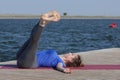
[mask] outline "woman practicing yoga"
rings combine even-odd
[[[62,56],[59,56],[56,52],[55,50],[49,50],[37,51],[39,39],[43,28],[45,27],[48,22],[56,22],[60,20],[60,15],[59,13],[55,11],[51,11],[51,12],[46,13],[42,15],[40,21],[36,24],[32,30],[31,34],[29,38],[23,45],[19,50],[16,55],[17,59],[17,66],[20,68],[30,68],[47,67],[52,67],[56,69],[65,73],[71,73],[71,70],[68,68],[66,67],[77,67],[81,66],[82,62],[80,56],[76,54],[69,53]]]

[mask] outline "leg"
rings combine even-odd
[[[58,21],[60,18],[59,14],[55,11],[51,11],[53,12],[50,12],[41,16],[41,20],[32,30],[30,38],[29,38],[17,53],[17,63],[18,67],[23,68],[36,68],[37,67],[37,63],[36,52],[37,48],[40,35],[42,31],[43,27],[45,27],[46,24],[51,21]]]
[[[18,52],[17,55],[17,61],[18,67],[27,68],[33,68],[37,67],[36,54],[35,56],[36,53],[38,42],[40,35],[42,31],[43,27],[39,26],[39,24],[37,24],[33,29],[31,33],[31,34],[30,38],[29,38]]]

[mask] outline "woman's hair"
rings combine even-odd
[[[77,58],[73,59],[73,62],[68,62],[66,63],[66,67],[77,67],[84,66],[84,64],[82,62],[80,55],[77,55]]]

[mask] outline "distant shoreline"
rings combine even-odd
[[[65,19],[120,19],[120,16],[63,16],[60,18]],[[0,14],[0,19],[39,19],[40,17],[40,15],[6,15]]]

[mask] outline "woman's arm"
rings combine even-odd
[[[70,74],[71,72],[70,68],[64,68],[62,63],[61,62],[57,64],[56,69],[60,71],[65,73]]]

